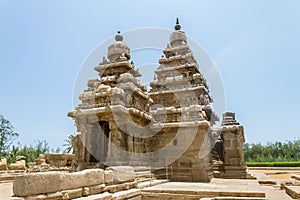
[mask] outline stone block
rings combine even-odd
[[[90,195],[90,191],[89,187],[83,187],[82,190],[82,195],[83,197],[88,196]]]
[[[104,171],[101,169],[91,169],[89,170],[84,170],[79,172],[69,173],[65,173],[61,174],[61,181],[59,185],[59,189],[62,190],[72,189],[77,188],[95,185],[103,184],[104,182]]]
[[[7,170],[7,160],[5,159],[1,159],[0,164],[0,170]]]
[[[126,190],[115,193],[112,195],[112,199],[116,200],[120,199],[135,200],[141,200],[142,198],[141,194],[141,190],[139,189],[132,189],[130,190]]]
[[[53,193],[59,191],[85,187],[90,186],[99,185],[104,183],[104,171],[101,169],[89,169],[91,170],[86,170],[78,172],[70,173],[51,172],[37,173],[26,174],[16,177],[14,181],[13,190],[15,195],[23,197],[26,196],[42,194],[49,193]]]
[[[48,193],[47,196],[47,200],[61,200],[62,198],[62,193],[61,192],[58,192],[54,193]]]
[[[47,197],[47,195],[43,195],[45,194],[41,195],[37,195],[31,196],[26,197],[26,200],[48,200]]]
[[[128,186],[125,188],[129,189],[133,188],[137,188],[138,186],[138,185],[137,181],[133,181],[135,182],[130,182],[124,183]]]
[[[118,184],[126,182],[131,182],[135,180],[135,177],[134,168],[129,166],[116,166],[112,167],[108,167],[107,170],[111,170],[112,171],[113,181],[114,184]]]
[[[98,185],[90,186],[88,187],[89,191],[89,195],[102,193],[102,192],[106,191],[105,184],[100,184],[102,185]]]
[[[53,153],[49,154],[45,154],[43,159],[45,159],[47,164],[50,164],[51,166],[62,167],[71,165],[75,157],[73,154],[62,154]]]
[[[286,192],[286,193],[292,197],[294,199],[300,199],[300,186],[286,186],[284,187]]]
[[[112,194],[111,194],[107,192],[104,193],[95,195],[94,195],[82,198],[82,199],[87,200],[112,200]]]
[[[11,197],[11,199],[9,200],[25,200],[25,198],[21,197]]]
[[[35,160],[36,165],[41,165],[46,164],[46,159],[43,159],[39,158]]]
[[[26,168],[26,164],[25,160],[21,160],[19,161],[15,162],[17,163],[10,164],[8,168],[10,169],[8,170],[25,170]]]
[[[49,193],[53,193],[59,191],[59,185],[61,181],[61,173],[55,172],[41,172],[37,173],[26,174],[19,176],[15,177],[15,178],[13,186],[13,192],[16,196],[20,196],[21,197],[40,194]]]
[[[65,200],[67,200],[81,197],[82,195],[82,188],[78,188],[78,189],[67,190],[61,191],[62,195],[62,199]]]
[[[106,185],[110,185],[113,184],[113,172],[110,170],[105,170],[104,173],[104,181]]]

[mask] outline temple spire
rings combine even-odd
[[[123,37],[120,33],[122,32],[118,31],[117,30],[117,35],[115,36],[115,40],[118,41],[123,41]]]
[[[176,24],[174,28],[176,29],[174,30],[180,30],[181,29],[181,25],[179,24],[179,20],[180,19],[176,18]]]

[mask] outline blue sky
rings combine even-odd
[[[192,0],[180,1],[176,0],[128,1],[120,1],[36,0],[21,1],[7,0],[0,0],[0,80],[1,90],[0,113],[12,122],[15,128],[20,134],[18,140],[23,144],[30,144],[39,139],[48,141],[50,145],[57,147],[62,146],[64,139],[70,134],[75,132],[73,121],[67,117],[67,112],[73,109],[73,86],[78,72],[85,59],[94,48],[102,42],[114,36],[117,30],[125,31],[144,27],[157,27],[169,29],[173,29],[175,18],[179,17],[182,28],[190,38],[202,45],[217,66],[224,83],[226,98],[226,110],[236,112],[237,119],[244,125],[247,142],[260,142],[292,140],[299,137],[298,125],[300,108],[299,79],[300,69],[300,1],[278,1],[274,0],[228,1],[213,0],[207,1]],[[143,57],[131,58],[138,60],[144,59],[148,61],[150,56],[153,63],[157,62],[158,58],[149,53],[149,55],[135,55]],[[99,55],[100,61],[103,55]]]

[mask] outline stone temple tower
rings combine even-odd
[[[208,182],[213,177],[212,164],[212,157],[220,163],[217,167],[228,171],[217,170],[219,177],[230,177],[234,170],[240,172],[241,177],[244,177],[245,168],[242,151],[243,137],[243,127],[235,123],[234,115],[226,115],[223,125],[218,129],[222,138],[216,146],[212,141],[215,130],[214,125],[219,119],[211,107],[213,100],[210,94],[208,85],[188,44],[188,40],[177,19],[175,30],[171,33],[169,42],[163,51],[163,55],[159,60],[159,65],[155,72],[154,80],[150,84],[151,88],[148,93],[145,86],[141,84],[137,78],[141,75],[130,59],[130,50],[120,33],[116,34],[115,41],[108,47],[107,58],[103,57],[102,62],[94,68],[99,74],[99,78],[89,80],[86,88],[79,98],[83,102],[67,115],[73,118],[77,127],[78,135],[74,137],[72,144],[75,151],[75,164],[78,170],[87,168],[113,166],[119,165],[146,166],[150,168],[157,177],[166,177],[175,181]],[[213,151],[217,153],[211,153],[214,146]]]
[[[73,141],[73,145],[75,152],[76,162],[79,168],[85,168],[95,166],[98,162],[107,165],[114,165],[131,164],[126,161],[134,159],[128,159],[126,152],[134,152],[141,151],[140,146],[133,143],[139,143],[138,138],[133,136],[139,135],[138,129],[134,129],[134,126],[142,126],[150,122],[152,117],[149,114],[149,104],[152,101],[146,91],[146,87],[139,82],[136,77],[142,76],[141,75],[130,60],[130,50],[125,42],[123,42],[123,38],[119,32],[114,41],[108,48],[107,58],[103,56],[103,61],[94,69],[99,72],[99,79],[92,79],[88,81],[88,88],[81,94],[79,98],[82,102],[75,110],[67,114],[74,119],[76,124],[77,130],[80,134],[75,137]],[[132,118],[135,123],[130,123]],[[136,159],[141,160],[138,156]]]
[[[209,89],[205,79],[199,70],[198,65],[188,44],[186,34],[182,31],[177,18],[174,32],[170,36],[170,41],[165,50],[163,51],[164,55],[159,60],[159,66],[155,71],[155,75],[154,80],[150,83],[151,89],[149,94],[153,101],[151,113],[155,121],[163,124],[163,128],[160,133],[164,135],[160,141],[164,146],[169,140],[173,140],[173,148],[168,149],[169,152],[186,152],[181,155],[175,154],[177,157],[176,161],[171,164],[172,168],[172,174],[173,180],[200,181],[209,181],[210,175],[209,169],[208,154],[210,147],[204,145],[205,138],[211,134],[212,126],[218,117],[213,111],[211,107],[212,98],[209,93]],[[193,141],[189,145],[186,141]]]

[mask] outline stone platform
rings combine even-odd
[[[265,197],[265,193],[259,184],[256,180],[227,179],[218,179],[214,178],[210,183],[199,183],[177,182],[170,182],[161,184],[156,186],[144,188],[142,191],[142,200],[153,199],[182,199],[184,196],[184,199],[196,199],[212,197],[227,197],[231,196],[238,197],[254,197],[263,198]]]

